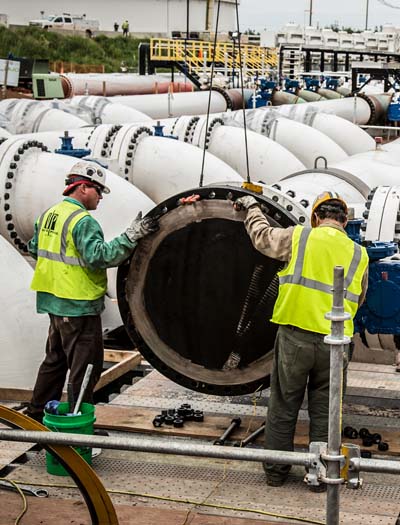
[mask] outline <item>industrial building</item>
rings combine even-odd
[[[87,18],[100,20],[100,30],[112,31],[114,22],[121,24],[125,19],[129,21],[130,27],[130,32],[138,35],[147,34],[163,36],[172,36],[173,32],[186,32],[189,18],[189,31],[194,32],[201,32],[210,31],[215,25],[214,18],[216,14],[217,0],[155,0],[116,0],[112,2],[81,2],[77,0],[71,0],[68,4],[59,0],[44,0],[39,3],[31,2],[25,2],[22,10],[19,2],[15,2],[11,0],[3,0],[1,4],[1,12],[7,14],[9,24],[15,24],[28,25],[30,20],[40,18],[42,10],[45,13],[41,16],[48,16],[62,13],[67,9],[69,13],[79,15],[86,14]],[[236,26],[235,9],[235,0],[222,0],[220,9],[219,26],[219,31],[225,32],[234,30]],[[187,11],[189,6],[189,17]]]

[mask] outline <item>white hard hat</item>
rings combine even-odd
[[[110,193],[110,189],[105,185],[106,179],[106,172],[104,168],[95,162],[85,161],[80,161],[73,165],[65,181],[66,187],[63,194],[68,194],[73,187],[83,183],[89,181],[96,185],[100,186],[104,194]]]

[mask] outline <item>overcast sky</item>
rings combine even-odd
[[[240,15],[240,25],[241,31],[250,28],[258,30],[267,29],[278,29],[288,22],[295,22],[303,25],[305,21],[308,26],[309,16],[310,0],[241,0]],[[361,29],[365,28],[367,0],[313,0],[313,25],[319,23],[322,28],[336,22],[341,26],[352,27]],[[400,0],[386,0],[393,5],[397,5],[399,9],[394,9],[386,6],[377,0],[369,0],[369,25],[371,29],[386,23],[391,23],[400,26]]]

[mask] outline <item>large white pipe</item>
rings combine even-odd
[[[22,99],[9,99],[0,103],[0,112],[4,110],[5,114],[10,121],[7,129],[12,133],[18,134],[45,131],[53,131],[67,129],[74,129],[88,125],[84,120],[76,116],[57,109],[54,109],[37,101]]]
[[[345,151],[326,135],[311,127],[296,121],[276,116],[273,112],[269,113],[255,110],[246,116],[246,123],[251,130],[266,136],[279,144],[289,151],[299,159],[306,168],[313,168],[318,157],[322,156],[327,159],[328,164],[339,162],[348,156]],[[232,114],[233,120],[243,126],[244,125],[243,112],[237,111]],[[229,125],[230,121],[230,114],[225,114],[226,123]]]
[[[208,151],[228,164],[244,178],[247,178],[247,165],[244,132],[241,128],[223,125],[222,118],[211,118],[206,129],[207,121],[205,117],[181,117],[171,126],[167,127],[167,132],[171,132],[181,140],[194,144],[202,149],[206,140]],[[289,174],[304,169],[304,165],[289,151],[277,143],[248,129],[247,136],[250,179],[257,181],[261,180],[266,183],[272,183]]]
[[[1,201],[4,212],[0,219],[0,233],[23,253],[27,253],[26,244],[33,234],[33,225],[38,216],[57,202],[62,199],[62,192],[65,186],[65,178],[76,161],[73,157],[48,153],[41,148],[34,144],[29,145],[26,141],[11,138],[3,143],[0,147],[0,183],[4,190]],[[97,210],[92,212],[95,217],[103,228],[105,239],[109,240],[122,233],[140,210],[145,214],[154,207],[154,202],[143,193],[125,180],[112,172],[107,171],[107,185],[111,188],[111,193],[104,197]],[[115,277],[109,280],[109,295],[115,298]]]
[[[118,103],[113,103],[107,98],[100,96],[76,96],[63,102],[64,105],[71,110],[76,110],[80,116],[79,112],[82,112],[82,117],[90,124],[118,124],[149,121],[153,120],[144,113],[137,110]]]
[[[0,274],[0,285],[2,292],[3,309],[0,318],[0,342],[1,354],[0,383],[2,388],[32,388],[35,380],[37,369],[43,357],[48,325],[48,316],[36,314],[36,298],[30,287],[33,271],[26,259],[19,254],[13,247],[0,236],[0,256],[2,267]]]
[[[373,123],[380,120],[386,116],[387,109],[392,97],[392,94],[381,94],[379,95],[360,95],[356,97],[352,97],[333,100],[320,101],[301,104],[286,104],[276,107],[270,107],[260,108],[261,110],[268,111],[272,109],[279,112],[280,115],[293,119],[298,120],[304,119],[309,111],[334,114],[345,119],[360,125]]]
[[[11,137],[12,134],[8,131],[5,129],[0,127],[0,140],[5,139]]]
[[[304,121],[304,124],[311,126],[324,134],[330,138],[338,145],[349,155],[353,155],[375,149],[375,141],[366,131],[349,121],[339,116],[325,113],[314,113],[311,119]]]
[[[199,186],[203,155],[200,149],[189,144],[165,137],[151,136],[152,129],[145,127],[139,127],[132,125],[126,125],[113,131],[111,127],[99,126],[92,135],[89,144],[95,156],[109,163],[112,170],[128,180],[157,203],[183,191]],[[234,182],[243,182],[243,178],[227,164],[206,151],[204,167],[204,185],[211,184]]]
[[[367,185],[371,189],[381,185],[397,185],[399,181],[399,165],[389,164],[377,161],[372,152],[371,157],[367,154],[357,155],[349,158],[332,166],[333,168],[337,168],[349,172]]]
[[[140,111],[154,119],[175,117],[183,115],[202,114],[206,114],[207,112],[209,97],[209,91],[204,92],[182,93],[150,95],[126,96],[116,96],[109,99],[113,103],[118,103]],[[222,93],[213,90],[211,94],[210,113],[217,113],[225,111],[228,107],[228,102],[226,97]]]

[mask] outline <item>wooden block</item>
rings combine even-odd
[[[112,382],[120,377],[129,371],[133,370],[140,364],[142,356],[139,352],[129,352],[129,356],[124,359],[102,373],[100,379],[93,390],[96,391]]]
[[[104,352],[104,361],[107,362],[113,362],[118,363],[126,359],[132,355],[133,353],[137,353],[137,351],[117,350],[105,349]]]

